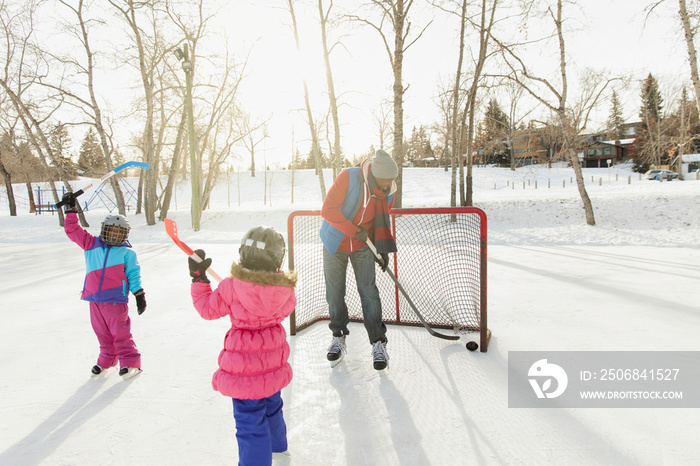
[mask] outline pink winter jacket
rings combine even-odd
[[[292,370],[288,361],[290,349],[286,339],[286,331],[280,323],[292,313],[296,305],[295,287],[298,278],[295,273],[277,273],[247,270],[234,262],[231,271],[232,276],[221,281],[216,290],[212,291],[210,284],[197,282],[191,284],[191,293],[194,306],[204,319],[213,320],[229,315],[232,325],[225,338],[224,347],[218,358],[219,368],[213,375],[212,387],[226,396],[241,399],[261,399],[272,395],[288,385],[292,378]]]

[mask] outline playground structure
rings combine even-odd
[[[33,191],[34,201],[31,200],[26,196],[19,195],[16,191],[14,195],[15,203],[18,209],[26,209],[31,213],[39,215],[43,213],[49,213],[54,214],[57,210],[53,201],[53,197],[47,183],[38,183],[33,185]],[[106,185],[107,180],[98,186],[87,200],[81,203],[82,210],[85,211],[102,207],[106,208],[110,213],[117,209],[117,203],[112,189]],[[127,211],[134,209],[137,203],[137,191],[129,180],[123,177],[117,177],[124,199],[125,204]],[[0,202],[7,202],[7,193],[1,190],[0,195]],[[59,197],[62,197],[66,191],[65,187],[61,186],[58,191]]]

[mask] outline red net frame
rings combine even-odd
[[[481,209],[474,207],[393,209],[390,212],[393,232],[397,243],[398,253],[390,255],[390,267],[408,295],[431,327],[451,329],[456,333],[478,332],[480,336],[480,351],[486,352],[491,334],[487,326],[487,217]],[[323,246],[319,234],[322,221],[320,210],[292,212],[288,218],[288,268],[297,272],[299,280],[296,290],[297,307],[290,317],[290,333],[293,335],[316,322],[329,319],[322,259]],[[421,326],[420,321],[388,275],[378,270],[376,280],[382,303],[383,321],[388,324]],[[350,264],[347,271],[346,300],[351,321],[362,322],[362,313],[353,270]]]

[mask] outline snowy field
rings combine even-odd
[[[476,167],[474,200],[488,215],[488,293],[489,327],[494,333],[487,353],[468,352],[463,345],[474,336],[465,335],[458,343],[437,339],[418,327],[389,327],[390,366],[384,373],[373,370],[366,333],[360,324],[352,324],[346,360],[331,370],[324,356],[331,337],[325,323],[317,324],[289,338],[294,379],[283,392],[290,454],[275,459],[275,463],[307,466],[348,465],[692,465],[700,456],[700,418],[696,409],[623,408],[615,409],[517,409],[508,407],[508,351],[700,350],[700,181],[646,182],[624,165],[584,171],[598,225],[588,227],[570,168],[527,167],[516,170]],[[143,215],[131,216],[131,240],[140,260],[148,310],[139,317],[132,299],[132,330],[143,359],[143,375],[125,383],[112,368],[103,378],[89,378],[99,348],[89,322],[88,305],[78,299],[85,272],[82,251],[66,238],[55,215],[27,213],[25,186],[16,185],[20,214],[9,218],[4,190],[0,190],[0,253],[2,310],[0,320],[0,465],[235,465],[237,454],[231,400],[212,390],[210,382],[229,322],[202,320],[191,305],[186,257],[166,235],[163,223],[147,227]],[[290,172],[268,173],[266,189],[264,172],[232,174],[217,187],[211,207],[203,215],[201,232],[191,231],[187,182],[178,187],[177,206],[168,216],[178,222],[180,238],[214,258],[212,267],[223,276],[236,258],[241,235],[254,225],[269,224],[285,234],[290,211],[321,209],[320,186],[311,171],[297,172],[292,196]],[[449,173],[441,169],[404,169],[404,207],[449,206]],[[86,215],[94,235],[108,210],[96,203]],[[326,188],[332,183],[330,172],[325,175]]]

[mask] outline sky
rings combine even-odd
[[[201,44],[200,53],[220,52],[227,41],[231,50],[242,58],[250,52],[247,73],[240,90],[241,104],[257,121],[269,120],[269,137],[258,149],[258,165],[287,166],[294,148],[308,154],[310,139],[304,108],[302,76],[307,78],[312,109],[317,117],[326,112],[328,104],[320,44],[317,4],[311,0],[294,2],[301,35],[302,57],[298,55],[293,40],[290,16],[284,0],[219,2],[220,7],[210,25],[208,39]],[[664,2],[648,19],[644,7],[651,1],[621,0],[588,0],[565,6],[567,30],[567,50],[571,60],[570,79],[580,70],[588,67],[614,75],[632,77],[629,83],[618,89],[626,121],[636,121],[639,107],[639,81],[652,71],[658,80],[669,109],[689,75],[685,45],[675,15],[675,2]],[[378,148],[379,138],[374,115],[383,100],[392,99],[392,76],[387,53],[377,31],[346,22],[330,34],[334,41],[342,36],[331,57],[336,93],[340,98],[341,143],[347,156],[365,154],[371,146]],[[416,1],[412,9],[413,37],[425,27],[423,35],[407,50],[404,61],[404,81],[408,87],[404,96],[404,134],[408,138],[414,126],[429,126],[441,119],[436,101],[440,89],[456,69],[458,32],[455,18],[428,6],[428,2]],[[97,86],[98,93],[104,97],[106,107],[122,117],[133,112],[134,90],[140,90],[140,77],[106,52],[121,43],[113,38],[124,34],[113,29],[96,39],[95,48],[100,62],[114,67]],[[140,125],[132,126],[128,117],[116,123],[121,147],[129,146],[132,135],[143,131]],[[553,61],[542,58],[549,55],[531,46],[527,53],[530,63],[544,70]],[[595,123],[604,122],[609,112],[609,102],[602,102]],[[335,1],[335,11],[349,5],[354,9],[358,3],[353,0]],[[58,37],[56,29],[41,27],[39,34],[51,33],[44,41]],[[527,26],[530,36],[540,32],[534,19]],[[248,167],[247,155],[240,151],[240,162],[233,165]],[[47,8],[45,21],[54,21],[55,8]],[[501,107],[508,108],[506,97],[498,96]],[[74,137],[76,146],[84,137],[82,132]],[[524,104],[523,113],[531,110],[533,104]],[[467,37],[467,44],[475,43],[473,34]],[[470,67],[468,59],[463,70],[468,73]],[[56,40],[52,45],[68,44]],[[75,48],[76,57],[84,53]],[[576,97],[572,88],[570,100]]]
[[[627,165],[583,170],[598,225],[587,227],[570,168],[535,166],[515,170],[475,167],[475,203],[488,217],[488,311],[492,337],[487,352],[468,352],[464,344],[475,337],[465,333],[456,343],[431,337],[422,327],[388,326],[389,369],[374,371],[363,325],[351,323],[347,357],[332,370],[324,357],[332,335],[322,322],[289,337],[294,378],[282,392],[290,455],[275,457],[275,465],[326,466],[565,465],[695,465],[700,454],[697,436],[700,425],[697,408],[509,408],[508,364],[513,351],[699,351],[700,313],[700,220],[697,203],[700,181],[645,181]],[[112,368],[99,378],[89,377],[99,349],[89,322],[88,304],[78,299],[85,269],[82,251],[67,239],[54,214],[29,214],[23,185],[16,185],[20,214],[11,218],[0,188],[0,292],[0,369],[0,463],[16,466],[101,465],[222,465],[236,463],[237,451],[231,401],[210,388],[229,320],[204,321],[192,307],[186,257],[167,235],[162,223],[148,227],[142,215],[130,215],[130,240],[139,259],[148,307],[139,317],[130,301],[133,336],[143,356],[143,374],[124,382]],[[262,196],[264,177],[233,177],[217,186],[199,232],[189,229],[188,183],[179,183],[171,218],[178,222],[179,237],[191,247],[204,249],[218,274],[225,275],[237,252],[243,232],[259,224],[273,226],[285,235],[289,212],[320,208],[318,186],[312,171],[300,171],[292,197],[289,171],[268,177],[268,198]],[[449,173],[441,169],[405,169],[404,207],[441,207],[449,204]],[[96,202],[86,214],[93,235],[108,211]],[[513,394],[533,396],[529,387]]]
[[[648,3],[634,0],[588,0],[564,9],[568,25],[567,50],[575,69],[590,68],[632,78],[631,82],[619,90],[626,121],[636,121],[639,104],[639,81],[652,72],[658,79],[668,102],[678,96],[678,85],[689,73],[686,48],[676,21],[674,6],[661,5],[648,19],[644,7]],[[304,149],[309,147],[308,127],[305,120],[303,94],[292,36],[290,16],[281,1],[236,2],[230,6],[230,14],[221,16],[230,19],[233,36],[258,39],[251,57],[250,78],[244,85],[245,99],[252,110],[272,117],[270,124],[272,137],[266,143],[265,151],[273,161],[286,156],[293,144]],[[381,100],[391,98],[392,79],[388,58],[377,33],[369,28],[354,28],[352,35],[343,37],[346,48],[336,47],[332,60],[336,92],[344,103],[340,109],[342,144],[347,154],[362,154],[372,145],[378,146],[378,133],[372,115]],[[408,138],[412,128],[421,124],[430,125],[440,119],[436,101],[440,86],[456,69],[458,35],[455,18],[427,8],[423,2],[414,2],[414,31],[428,25],[422,36],[405,54],[404,77],[406,83],[404,131]],[[302,48],[315,50],[315,54],[305,52],[304,59],[312,106],[318,114],[328,107],[321,58],[316,2],[302,2],[295,7],[300,26]],[[598,122],[608,117],[609,106],[606,102],[601,105]],[[543,55],[533,50],[532,64],[541,64]],[[507,108],[507,102],[501,98],[501,105]],[[339,7],[348,2],[335,2]]]

